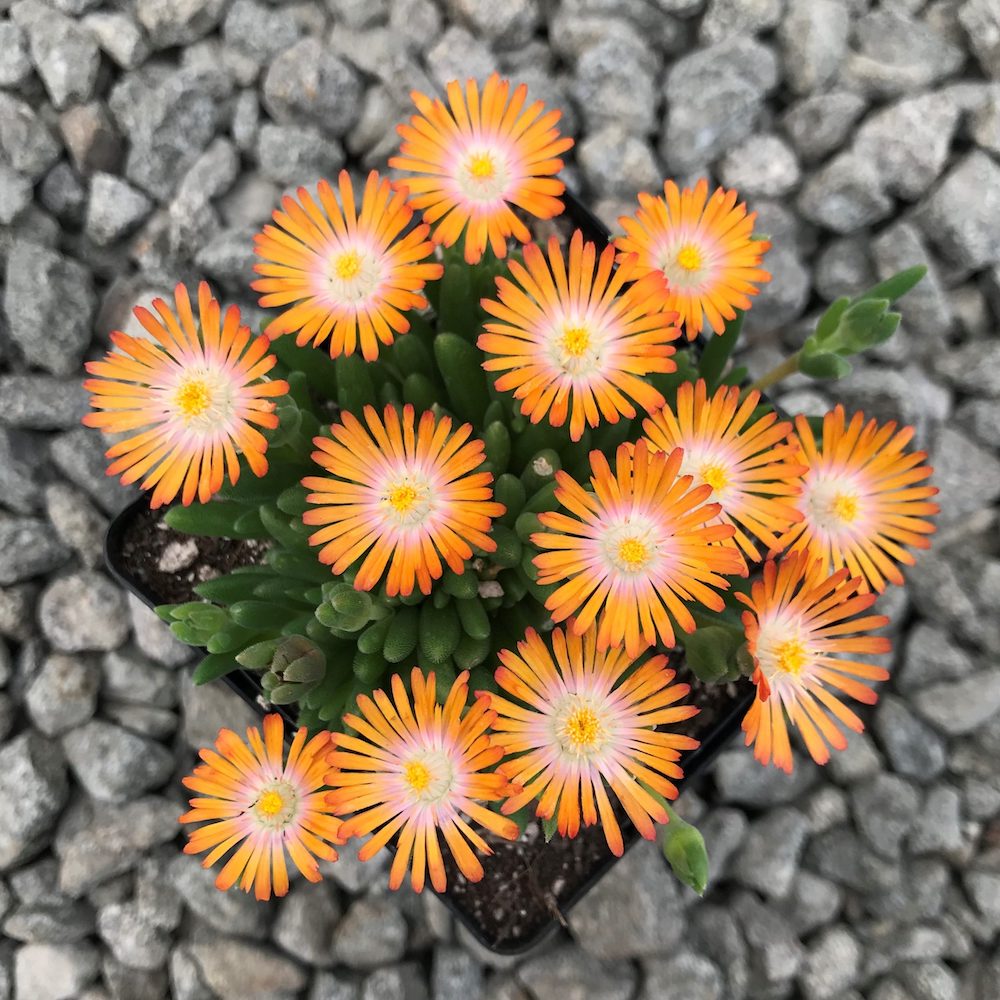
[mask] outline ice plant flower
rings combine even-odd
[[[504,814],[513,813],[537,797],[536,815],[548,819],[556,816],[558,832],[574,838],[582,826],[601,822],[610,850],[619,857],[623,852],[623,839],[606,790],[613,791],[643,838],[655,839],[655,824],[668,822],[663,805],[644,785],[670,800],[679,794],[672,780],[681,778],[680,751],[697,748],[699,741],[661,728],[697,715],[697,707],[677,704],[689,691],[688,684],[670,684],[676,673],[666,667],[666,656],[657,654],[632,671],[633,659],[619,646],[600,652],[594,628],[582,635],[556,628],[551,635],[551,651],[535,630],[529,629],[515,651],[502,650],[495,681],[511,698],[492,696],[498,716],[493,740],[512,756],[497,769],[511,781],[511,793],[502,807]]]
[[[748,557],[758,562],[762,558],[752,539],[760,539],[769,549],[777,545],[777,535],[803,518],[793,502],[801,490],[801,476],[807,468],[797,462],[798,446],[788,441],[791,422],[780,421],[773,410],[753,420],[761,395],[753,390],[740,402],[740,388],[722,385],[709,399],[705,380],[679,385],[675,408],[665,407],[642,423],[646,438],[656,449],[669,452],[678,447],[684,449],[680,475],[691,475],[695,485],[708,484],[712,490],[709,498],[721,505],[720,521],[737,525],[733,540]]]
[[[374,834],[360,849],[358,858],[365,862],[397,836],[397,849],[390,871],[390,889],[399,889],[409,867],[414,891],[422,891],[428,871],[433,889],[443,892],[447,879],[438,834],[442,834],[460,871],[471,881],[480,881],[484,872],[475,850],[489,856],[493,850],[467,820],[471,820],[504,839],[516,839],[518,825],[481,805],[503,799],[506,780],[492,769],[504,753],[491,739],[489,730],[496,717],[488,695],[479,696],[466,712],[469,672],[459,673],[442,706],[436,703],[434,672],[425,675],[416,667],[411,674],[412,705],[399,674],[392,676],[392,699],[382,689],[357,698],[360,715],[345,713],[344,722],[358,734],[333,733],[334,750],[328,754],[328,806],[343,819],[341,831],[346,838]]]
[[[682,451],[651,454],[645,440],[634,445],[624,444],[617,449],[615,472],[600,451],[590,453],[592,493],[560,470],[555,496],[565,511],[544,512],[538,517],[545,530],[533,534],[530,541],[543,551],[534,558],[539,585],[561,584],[544,603],[556,623],[577,615],[570,628],[582,635],[597,621],[599,651],[621,642],[632,659],[659,639],[667,648],[675,645],[674,620],[686,633],[694,630],[696,624],[685,602],[694,601],[716,612],[724,607],[723,599],[713,588],[728,589],[726,575],[747,573],[742,556],[734,546],[716,544],[732,537],[735,526],[718,522],[721,505],[708,502],[711,485],[692,486],[691,476],[681,476]]]
[[[482,366],[489,372],[502,372],[495,382],[499,391],[512,391],[521,404],[521,412],[536,423],[546,417],[554,426],[563,426],[569,417],[571,438],[579,441],[586,425],[597,426],[601,419],[614,422],[637,415],[632,400],[647,412],[664,405],[664,396],[642,377],[652,372],[675,372],[672,341],[679,337],[675,313],[663,310],[665,287],[661,278],[652,274],[625,287],[635,276],[635,257],[625,258],[613,272],[615,250],[609,245],[597,259],[596,248],[577,230],[570,240],[568,266],[558,239],[554,235],[548,243],[548,259],[534,243],[524,247],[524,266],[513,260],[509,268],[514,281],[497,278],[498,301],[483,299],[483,308],[499,322],[487,322],[477,344],[488,356]]]
[[[319,557],[338,576],[356,561],[362,560],[353,585],[359,590],[372,590],[388,567],[386,582],[388,596],[411,594],[415,586],[429,595],[433,580],[441,578],[444,563],[460,575],[475,546],[491,553],[497,546],[489,535],[492,519],[503,515],[506,507],[492,500],[492,474],[474,471],[484,460],[484,442],[470,438],[472,427],[466,423],[453,432],[451,418],[425,411],[416,423],[413,406],[407,404],[401,413],[389,405],[381,418],[371,406],[364,407],[365,424],[346,410],[330,429],[330,437],[315,437],[313,458],[330,476],[305,478],[302,484],[312,491],[306,499],[315,506],[304,513],[303,523],[319,528],[308,540],[320,547]]]
[[[736,205],[738,193],[718,188],[709,198],[707,180],[701,179],[693,189],[679,189],[673,181],[665,181],[663,197],[640,193],[637,214],[618,219],[626,234],[615,241],[622,254],[637,253],[640,273],[652,270],[665,274],[672,292],[666,307],[680,313],[688,339],[694,339],[706,322],[717,334],[722,332],[726,322],[735,318],[737,309],[749,309],[751,296],[758,293],[757,284],[770,281],[770,274],[759,266],[771,243],[751,238],[756,214],[747,212],[745,204]]]
[[[747,746],[753,745],[756,759],[765,765],[771,762],[789,774],[793,768],[787,722],[798,728],[814,761],[823,765],[829,758],[828,745],[841,751],[847,743],[838,723],[858,733],[865,727],[855,713],[844,705],[833,691],[870,705],[878,699],[869,683],[887,679],[887,669],[853,659],[857,654],[881,654],[891,651],[889,638],[859,634],[886,626],[886,616],[862,614],[874,604],[877,594],[861,592],[862,580],[843,568],[829,576],[820,562],[803,553],[791,553],[776,564],[772,559],[765,563],[762,577],[753,583],[750,595],[736,594],[749,609],[742,614],[749,650],[756,666],[753,678],[758,694],[743,722]]]
[[[298,189],[296,199],[286,195],[273,215],[274,225],[268,225],[254,238],[255,252],[262,260],[253,269],[263,277],[252,283],[263,307],[288,307],[264,329],[271,339],[294,332],[298,346],[327,344],[331,357],[353,354],[358,347],[367,361],[377,358],[380,344],[388,345],[411,328],[405,312],[428,307],[422,291],[426,282],[441,277],[442,264],[427,260],[434,250],[425,224],[406,231],[414,210],[406,203],[406,189],[397,188],[373,171],[367,176],[359,213],[349,174],[343,170],[338,178],[339,201],[326,179],[317,183],[317,201],[304,186]]]
[[[339,856],[332,844],[343,844],[339,822],[325,802],[323,779],[326,770],[325,755],[331,744],[331,734],[322,730],[309,740],[306,728],[297,729],[285,758],[283,722],[279,714],[268,714],[263,721],[263,734],[254,726],[247,730],[249,746],[232,730],[220,729],[214,750],[205,748],[200,751],[202,762],[182,783],[199,796],[190,800],[190,810],[180,817],[180,823],[209,822],[189,833],[185,853],[198,854],[210,851],[202,863],[207,869],[236,847],[216,879],[216,887],[225,891],[237,883],[247,893],[252,887],[258,900],[287,894],[289,883],[285,851],[304,877],[313,882],[321,880],[316,858],[333,861]]]
[[[545,220],[561,213],[564,184],[554,176],[564,167],[560,156],[574,144],[572,139],[560,136],[555,126],[562,113],[556,110],[546,111],[541,100],[526,107],[527,85],[514,87],[494,73],[480,89],[475,80],[467,80],[464,90],[457,80],[447,84],[448,104],[415,91],[410,95],[419,113],[396,128],[403,139],[399,155],[389,159],[389,165],[407,174],[403,181],[410,192],[410,204],[423,211],[424,221],[434,226],[433,240],[452,247],[465,230],[464,257],[468,263],[478,263],[489,244],[497,257],[505,257],[508,236],[527,243],[531,236],[514,208]]]
[[[206,282],[198,288],[198,321],[194,317],[187,288],[179,283],[174,290],[176,312],[160,297],[152,301],[153,313],[140,305],[133,312],[151,339],[113,331],[110,336],[114,349],[100,361],[86,363],[86,370],[95,377],[84,382],[96,411],[82,418],[85,424],[109,434],[129,435],[108,448],[109,475],[120,475],[124,485],[142,479],[142,489],[152,490],[151,507],[171,502],[180,492],[183,505],[190,505],[196,497],[204,504],[221,488],[227,473],[232,484],[240,477],[239,451],[257,477],[267,472],[267,439],[254,427],[276,428],[273,398],[287,394],[288,382],[265,378],[276,362],[266,337],[252,337],[247,326],[241,325],[239,309],[231,305],[223,315]]]
[[[898,430],[895,421],[879,426],[875,419],[865,420],[863,412],[855,412],[848,423],[843,406],[839,405],[824,416],[822,442],[818,445],[808,421],[800,415],[795,421],[802,461],[807,467],[798,506],[804,518],[781,536],[777,549],[804,550],[821,561],[825,573],[846,566],[852,576],[862,577],[861,590],[883,591],[887,582],[902,584],[903,577],[896,563],[914,564],[914,556],[903,547],[928,548],[934,525],[925,518],[940,511],[929,499],[939,491],[925,483],[933,470],[925,464],[926,452],[905,450],[914,433],[910,426]]]

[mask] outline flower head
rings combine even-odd
[[[847,742],[837,722],[858,733],[864,728],[861,721],[829,688],[869,705],[878,698],[867,682],[887,679],[886,669],[854,660],[857,654],[880,654],[890,651],[890,641],[884,637],[858,635],[887,625],[886,616],[863,615],[877,599],[875,593],[860,593],[861,578],[849,579],[846,567],[829,576],[819,561],[810,559],[805,553],[791,553],[778,562],[766,561],[762,577],[753,583],[750,595],[736,594],[749,609],[742,614],[749,650],[756,666],[753,678],[758,694],[743,722],[747,745],[754,745],[755,757],[765,765],[771,762],[790,774],[793,766],[786,719],[798,728],[813,759],[823,765],[829,758],[828,745],[843,750]]]
[[[334,750],[328,754],[328,806],[339,816],[354,814],[342,822],[341,833],[346,837],[374,834],[359,851],[359,860],[368,860],[398,834],[396,854],[390,871],[390,888],[398,889],[410,867],[412,888],[421,892],[427,871],[436,891],[445,890],[446,878],[438,833],[443,835],[459,869],[471,881],[481,880],[484,870],[473,848],[488,856],[492,851],[483,838],[467,823],[467,818],[506,839],[516,839],[518,826],[480,804],[502,799],[506,780],[492,769],[504,754],[487,733],[497,714],[490,709],[490,696],[480,696],[466,712],[469,672],[459,674],[442,706],[435,701],[435,676],[414,668],[411,675],[412,703],[398,674],[392,676],[392,699],[382,690],[358,697],[359,716],[346,713],[344,720],[358,735],[333,734]]]
[[[697,748],[698,740],[664,731],[661,727],[693,717],[699,709],[675,704],[690,691],[686,684],[671,685],[675,672],[666,668],[666,656],[655,655],[633,671],[633,661],[620,646],[599,652],[595,629],[580,635],[557,628],[552,631],[551,648],[530,628],[516,651],[502,650],[495,681],[513,700],[494,695],[492,702],[498,713],[493,740],[512,756],[498,768],[512,782],[512,793],[501,810],[508,815],[538,797],[537,816],[556,819],[560,834],[574,838],[582,824],[592,825],[600,819],[610,850],[618,856],[623,852],[622,836],[606,790],[610,787],[641,834],[647,839],[655,838],[654,823],[667,823],[666,810],[644,785],[669,800],[677,797],[677,788],[670,779],[681,779],[680,751]]]
[[[208,501],[222,486],[227,472],[233,484],[240,476],[239,448],[254,474],[261,477],[267,470],[267,440],[253,425],[269,428],[278,426],[272,398],[288,393],[287,381],[264,379],[277,361],[268,351],[267,337],[252,338],[248,327],[240,324],[239,310],[231,305],[222,317],[219,304],[203,281],[198,290],[199,317],[196,323],[187,289],[179,283],[174,291],[176,314],[162,298],[152,300],[154,313],[140,306],[133,311],[151,339],[113,332],[110,337],[115,348],[100,361],[86,363],[87,372],[99,377],[86,380],[83,387],[93,393],[90,404],[98,411],[84,416],[83,423],[111,434],[129,434],[105,452],[112,461],[107,471],[127,485],[143,478],[142,489],[153,489],[150,506],[157,508],[181,494],[183,505]]]
[[[771,411],[753,420],[760,398],[760,392],[749,392],[741,403],[739,387],[722,386],[709,398],[704,380],[685,382],[678,387],[675,408],[665,407],[643,422],[643,428],[648,442],[666,453],[677,447],[684,449],[680,475],[691,474],[695,485],[708,484],[711,488],[710,499],[721,504],[720,521],[737,525],[733,540],[750,559],[759,560],[760,555],[750,535],[772,548],[777,544],[776,534],[803,518],[793,502],[801,489],[800,478],[806,466],[797,463],[798,448],[787,440],[792,426]]]
[[[214,749],[201,749],[202,763],[182,783],[201,796],[190,800],[190,811],[179,817],[182,823],[210,822],[189,833],[185,853],[198,854],[209,851],[202,865],[207,868],[236,848],[216,879],[217,888],[227,891],[238,879],[241,888],[262,900],[287,894],[289,884],[285,855],[286,851],[303,876],[312,882],[321,879],[316,859],[336,860],[338,856],[332,844],[344,844],[339,830],[340,824],[326,804],[322,790],[325,767],[324,755],[331,742],[330,733],[322,731],[307,741],[307,729],[299,728],[284,759],[283,722],[278,714],[268,714],[263,720],[263,739],[257,727],[247,729],[249,746],[229,729],[220,730]]]
[[[666,181],[662,198],[643,193],[639,195],[640,208],[633,217],[622,217],[619,221],[627,234],[615,241],[622,254],[638,253],[639,272],[658,271],[667,277],[671,294],[665,307],[679,312],[689,339],[694,339],[706,322],[717,333],[722,333],[726,321],[734,319],[736,309],[749,309],[751,296],[757,294],[756,284],[770,281],[770,274],[759,266],[765,252],[771,247],[768,241],[751,239],[756,213],[747,214],[745,204],[737,204],[737,193],[719,188],[709,198],[707,180],[701,179],[694,188],[680,190],[673,181]]]
[[[609,245],[597,261],[594,243],[584,243],[581,231],[575,231],[570,242],[568,268],[558,239],[553,236],[548,243],[548,262],[539,248],[532,243],[524,248],[524,266],[512,260],[509,270],[515,281],[497,278],[499,302],[483,299],[483,307],[500,322],[487,322],[477,345],[489,356],[482,366],[488,371],[504,372],[496,381],[498,391],[512,391],[521,402],[521,412],[536,423],[546,416],[554,426],[563,426],[569,416],[571,438],[578,441],[586,425],[597,426],[602,417],[611,422],[637,415],[632,399],[648,412],[664,404],[664,396],[640,376],[653,372],[675,372],[672,341],[679,336],[675,314],[663,310],[663,280],[653,274],[624,288],[634,276],[634,258],[625,259],[613,272],[615,250]]]
[[[313,491],[306,499],[315,506],[303,515],[304,523],[320,528],[310,536],[310,544],[322,546],[318,557],[338,575],[363,558],[353,585],[360,590],[370,590],[378,583],[388,565],[387,594],[410,595],[415,585],[429,595],[433,580],[442,577],[442,561],[458,574],[464,572],[464,561],[472,557],[472,545],[489,552],[497,547],[489,535],[492,519],[503,515],[505,506],[492,501],[492,474],[473,471],[484,462],[484,445],[479,439],[470,439],[471,425],[465,423],[452,433],[452,420],[425,410],[416,424],[413,406],[406,405],[401,415],[393,406],[387,406],[381,419],[371,406],[364,409],[365,425],[346,410],[330,430],[331,437],[315,437],[313,459],[329,473],[329,477],[307,477],[302,484]]]
[[[540,100],[525,108],[528,87],[523,84],[511,91],[510,83],[493,73],[480,90],[475,80],[467,80],[464,90],[456,80],[447,85],[448,104],[414,91],[411,95],[419,113],[397,128],[403,139],[399,155],[388,160],[390,166],[408,173],[403,182],[411,192],[410,203],[423,211],[425,222],[436,226],[432,239],[449,247],[465,232],[465,260],[471,264],[479,261],[489,243],[496,257],[505,257],[507,238],[512,235],[523,243],[531,237],[515,208],[545,220],[561,213],[564,184],[554,177],[564,166],[559,156],[573,145],[572,138],[561,138],[555,126],[561,112],[545,110]]]
[[[896,562],[912,565],[915,559],[903,546],[929,548],[929,535],[936,529],[925,517],[938,513],[939,505],[928,500],[939,491],[925,483],[933,470],[924,464],[927,453],[904,451],[913,435],[913,428],[896,429],[894,421],[880,427],[874,418],[866,422],[863,413],[857,411],[847,423],[844,408],[839,405],[824,416],[822,444],[818,445],[808,421],[800,415],[795,421],[803,464],[808,466],[797,503],[803,518],[780,537],[776,549],[804,550],[820,560],[825,573],[846,566],[852,576],[862,577],[861,590],[883,591],[888,581],[897,584],[904,582]]]
[[[597,648],[603,651],[623,640],[629,657],[635,658],[658,638],[667,648],[675,645],[674,621],[686,632],[694,631],[695,623],[685,603],[692,600],[712,610],[721,611],[725,603],[713,588],[728,589],[724,574],[746,574],[745,564],[735,546],[715,544],[733,536],[734,525],[719,523],[720,504],[706,502],[712,488],[708,484],[692,487],[691,476],[681,476],[682,451],[650,454],[646,442],[640,440],[634,447],[625,443],[618,448],[614,473],[600,451],[590,454],[592,493],[561,471],[557,475],[556,497],[567,512],[546,512],[538,516],[547,531],[533,534],[532,542],[544,551],[535,557],[539,585],[560,584],[545,603],[557,623],[576,614],[573,630],[582,635],[598,620]]]
[[[304,186],[297,189],[298,200],[286,195],[272,220],[254,240],[256,254],[264,260],[253,268],[263,277],[252,283],[263,307],[287,307],[264,331],[272,339],[294,331],[299,346],[312,342],[316,347],[328,342],[331,357],[352,354],[359,347],[366,361],[377,358],[380,344],[391,344],[395,336],[409,331],[410,325],[404,314],[409,310],[426,308],[427,302],[421,292],[426,282],[441,277],[443,265],[426,260],[434,250],[425,224],[405,232],[414,211],[406,203],[406,189],[393,190],[391,183],[373,170],[367,177],[359,213],[349,175],[343,170],[338,179],[339,203],[330,184],[322,179],[317,186],[318,203]]]

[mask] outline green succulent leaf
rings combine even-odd
[[[703,895],[708,883],[709,873],[709,864],[704,839],[698,829],[680,818],[674,810],[667,805],[669,821],[662,829],[661,840],[661,848],[676,877],[699,895]]]

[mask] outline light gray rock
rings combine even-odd
[[[867,782],[854,786],[851,790],[851,800],[855,824],[863,836],[874,850],[888,857],[897,857],[900,853],[902,842],[913,826],[920,806],[920,797],[911,783],[893,774],[879,774]]]
[[[443,91],[449,81],[473,78],[483,81],[496,69],[496,59],[483,40],[459,25],[451,25],[446,28],[434,44],[426,51],[424,59],[429,75]],[[398,42],[389,35],[389,44],[397,48]]]
[[[88,103],[75,105],[67,109],[59,118],[60,131],[75,168],[82,174],[89,174],[93,171],[116,171],[119,167],[123,152],[122,139],[104,103],[99,101],[93,101]]]
[[[958,680],[946,681],[921,688],[913,697],[913,703],[918,713],[941,733],[952,736],[972,732],[993,718],[1000,709],[1000,672],[994,669],[985,669]]]
[[[39,621],[44,635],[57,650],[71,653],[92,650],[109,650],[121,645],[128,633],[128,624],[124,617],[125,603],[123,594],[102,574],[91,571],[80,571],[57,579],[47,586],[42,595],[39,606]]]
[[[0,374],[0,396],[4,401],[4,409],[0,419],[6,426],[37,430],[55,430],[77,425],[88,410],[88,394],[82,387],[79,377],[60,378],[39,374]]]
[[[856,983],[859,976],[863,955],[863,949],[855,936],[844,925],[837,925],[826,930],[812,943],[806,956],[804,967],[799,980],[806,1000],[832,1000]]]
[[[934,359],[934,370],[951,384],[967,393],[1000,400],[1000,356],[1000,343],[989,341],[974,341],[957,347]]]
[[[796,936],[783,917],[776,911],[764,906],[752,893],[742,892],[735,897],[732,903],[733,910],[741,926],[748,946],[749,986],[752,993],[761,993],[774,988],[781,988],[796,976],[803,962],[804,951]]]
[[[843,900],[843,893],[837,885],[829,880],[806,870],[800,870],[796,877],[790,893],[783,904],[783,910],[792,926],[801,938],[813,931],[828,924],[835,919],[841,908]]]
[[[957,851],[961,848],[963,840],[961,825],[961,796],[957,788],[943,783],[934,787],[928,792],[909,839],[909,848],[914,854]]]
[[[0,549],[4,554],[4,559],[0,566],[0,585],[8,585],[46,574],[64,564],[69,558],[70,552],[58,539],[53,537],[50,529],[43,520],[34,518],[6,516],[0,513]],[[0,389],[4,384],[0,378]]]
[[[848,152],[835,157],[811,176],[803,185],[797,203],[799,210],[810,221],[839,234],[847,234],[887,218],[892,213],[893,201],[883,190],[881,177],[872,161]]]
[[[352,978],[348,978],[331,972],[319,971],[314,978],[308,996],[308,1000],[359,1000],[360,984]]]
[[[49,655],[27,689],[25,703],[32,721],[41,732],[48,736],[57,736],[90,719],[95,710],[101,674],[86,660],[59,653]]]
[[[66,802],[68,791],[64,757],[57,745],[29,730],[0,747],[0,795],[7,801],[17,803],[17,808],[0,811],[0,870],[5,870],[35,856],[51,839],[54,822]]]
[[[431,990],[434,1000],[463,1000],[470,997],[482,995],[483,985],[483,971],[474,958],[461,948],[453,947],[436,947],[434,953],[431,974]]]
[[[128,70],[137,67],[148,57],[150,50],[149,44],[142,30],[129,13],[122,11],[110,11],[102,10],[87,14],[81,22],[95,37],[101,49],[123,69]]]
[[[724,802],[760,808],[767,808],[793,801],[814,784],[818,776],[818,769],[807,759],[796,759],[794,772],[790,776],[775,768],[763,768],[743,748],[722,752],[714,766],[714,777]]]
[[[845,90],[835,90],[805,97],[790,106],[781,119],[781,124],[800,158],[807,163],[818,161],[842,145],[866,107],[866,101],[859,95]]]
[[[654,844],[644,842],[636,845],[628,853],[569,914],[569,926],[575,938],[587,952],[601,959],[620,959],[659,954],[672,948],[681,938],[684,920],[681,898],[676,883],[665,870],[662,855]],[[608,935],[608,927],[621,928],[621,934]]]
[[[63,899],[56,905],[49,904],[19,905],[3,920],[3,933],[11,938],[23,942],[61,944],[82,940],[95,932],[95,918],[93,908],[87,903]]]
[[[95,719],[63,736],[63,745],[69,764],[77,778],[91,796],[102,801],[118,803],[135,799],[143,793],[164,784],[173,767],[173,757],[163,746],[109,723]]]
[[[28,54],[26,35],[21,27],[12,21],[5,21],[0,26],[0,87],[17,87],[29,77],[32,71],[32,64]]]
[[[289,893],[281,903],[273,929],[273,938],[284,950],[305,963],[328,968],[335,961],[331,946],[334,929],[340,918],[341,912],[334,890],[326,882],[312,883],[301,880],[292,887]]]
[[[169,864],[168,877],[171,884],[184,901],[188,909],[202,921],[217,931],[234,934],[257,941],[264,939],[274,915],[273,909],[255,899],[253,895],[240,892],[219,892],[215,885],[216,871],[203,868],[197,858],[178,854]]]
[[[163,969],[145,970],[129,967],[109,956],[105,956],[102,965],[102,974],[111,996],[111,1000],[158,1000],[167,995],[167,976]]]
[[[232,143],[224,137],[217,137],[208,146],[188,170],[178,187],[177,198],[191,201],[209,201],[221,197],[233,186],[240,171],[240,162],[239,155]]]
[[[768,31],[778,25],[784,12],[784,0],[710,0],[705,14],[699,27],[699,39],[702,44],[710,45],[734,36],[755,34]]]
[[[246,287],[257,277],[252,267],[260,261],[254,252],[253,231],[249,229],[224,230],[200,249],[195,257],[195,262],[198,267],[212,278],[235,291]]]
[[[464,22],[473,34],[502,49],[512,49],[526,44],[535,32],[540,19],[540,12],[537,0],[515,0],[508,4],[498,5],[485,0],[448,0],[448,10],[456,20]]]
[[[734,878],[744,886],[756,890],[766,897],[776,900],[785,897],[790,890],[797,871],[799,859],[808,833],[806,818],[799,811],[789,808],[779,808],[752,822],[742,846],[733,859],[731,869]]]
[[[143,704],[163,708],[172,708],[177,702],[176,680],[172,672],[152,664],[134,650],[127,648],[110,652],[102,659],[103,675],[103,695],[120,702]]]
[[[990,507],[1000,495],[1000,462],[992,452],[982,447],[952,426],[943,426],[932,443],[935,459],[933,483],[938,487],[939,493],[934,499],[941,507],[940,521],[944,523],[955,522],[976,511]]]
[[[865,234],[833,239],[825,246],[816,259],[814,270],[814,285],[825,301],[831,302],[842,296],[854,297],[871,286],[874,263],[871,256],[870,242]]]
[[[294,44],[300,35],[302,28],[295,18],[272,6],[251,0],[236,0],[229,6],[222,28],[222,36],[226,44],[245,53],[259,63],[265,63]]]
[[[190,952],[199,966],[205,982],[221,1000],[243,1000],[254,993],[277,997],[293,996],[306,986],[308,979],[301,967],[272,950],[233,938],[222,937],[212,940],[198,940],[190,945]]]
[[[578,154],[581,167],[593,189],[613,197],[632,198],[640,191],[654,191],[659,185],[661,173],[653,150],[644,140],[629,134],[620,125],[611,125],[591,134],[579,145]]]
[[[33,192],[31,181],[4,164],[0,164],[0,224],[7,225],[14,221],[27,206],[31,203]]]
[[[99,935],[117,960],[130,967],[145,970],[155,970],[165,965],[170,951],[170,935],[147,920],[134,902],[111,904],[102,908],[98,916],[97,930]]]
[[[76,227],[82,224],[87,197],[87,192],[81,179],[67,161],[60,161],[46,174],[39,189],[39,198],[41,205],[59,221]]]
[[[196,654],[193,649],[175,638],[162,620],[133,595],[129,595],[127,603],[130,621],[137,646],[142,653],[157,663],[170,668],[175,668],[190,662]],[[202,691],[222,691],[225,695],[225,689],[210,686],[198,689]],[[196,748],[205,745],[203,741],[193,744]],[[186,715],[190,710],[190,706],[185,707]],[[207,742],[214,739],[214,732]],[[198,730],[198,736],[202,736],[202,731]]]
[[[957,269],[972,271],[1000,262],[1000,166],[985,153],[974,149],[957,162],[948,172],[941,183],[918,208],[914,219],[927,240],[937,247],[946,260]],[[977,192],[977,198],[968,198],[969,191]]]
[[[37,596],[37,587],[33,584],[22,584],[7,588],[0,588],[0,635],[22,641],[26,640],[33,631],[33,614]]]
[[[146,33],[153,48],[159,49],[188,44],[202,38],[216,27],[221,19],[227,5],[226,0],[136,0],[135,13]]]
[[[644,984],[639,1000],[723,1000],[723,978],[718,969],[711,961],[703,956],[691,951],[682,951],[667,958],[653,958],[644,962]]]
[[[92,277],[86,268],[54,251],[27,241],[16,240],[11,247],[7,260],[4,306],[9,336],[27,362],[55,375],[77,374],[90,337],[90,324],[96,305]]]
[[[333,935],[333,954],[338,961],[354,969],[370,969],[399,960],[405,952],[407,931],[404,917],[390,900],[376,897],[356,899],[340,921]]]
[[[847,7],[839,0],[789,0],[787,11],[778,32],[782,45],[786,77],[791,88],[796,94],[809,94],[822,89],[835,76],[846,53],[849,29],[849,17]]]
[[[636,974],[632,965],[624,961],[602,962],[573,945],[565,945],[528,960],[516,971],[517,978],[535,1000],[549,997],[572,996],[581,1000],[629,1000],[636,988]]]
[[[754,134],[727,152],[720,166],[720,180],[725,186],[735,188],[739,191],[741,199],[756,196],[774,197],[786,194],[799,184],[800,170],[795,154],[781,138],[772,134]]]
[[[918,962],[902,966],[897,972],[900,982],[907,989],[914,1000],[957,1000],[959,993],[958,980],[954,973],[943,964],[935,962]]]
[[[428,993],[422,971],[416,963],[408,963],[380,968],[366,976],[360,991],[360,1000],[428,1000]]]
[[[317,178],[333,176],[343,165],[345,160],[343,149],[335,139],[326,138],[319,130],[311,126],[264,124],[259,130],[256,153],[260,168],[265,177],[279,184],[288,186],[314,183]]]
[[[945,767],[946,755],[944,744],[934,732],[911,713],[905,702],[894,696],[886,694],[880,700],[875,716],[874,728],[894,770],[900,774],[920,780],[927,780],[940,774]]]
[[[746,319],[747,333],[778,330],[790,324],[805,311],[810,296],[811,276],[800,255],[793,247],[783,244],[779,241],[767,254],[764,260],[764,266],[771,275],[771,280],[761,285]]]
[[[15,1000],[76,1000],[84,988],[96,978],[99,970],[98,950],[91,944],[80,942],[57,945],[53,944],[26,944],[16,950],[15,957]]]
[[[585,48],[578,59],[571,91],[589,132],[595,132],[609,125],[618,125],[634,135],[654,132],[657,101],[656,59],[644,39],[635,31],[603,37]]]
[[[112,175],[98,172],[92,178],[85,225],[87,234],[98,246],[104,246],[118,241],[136,229],[152,210],[153,204],[149,198],[126,182]]]
[[[27,34],[32,61],[55,107],[60,110],[72,103],[87,101],[94,89],[100,64],[100,56],[97,44],[92,34],[76,21],[35,0],[19,0],[11,8],[11,15]]]
[[[1000,78],[1000,7],[995,0],[965,0],[958,9],[958,19],[965,31],[968,42],[986,75],[994,79]]]
[[[29,104],[7,93],[0,93],[0,150],[5,161],[16,171],[34,181],[40,179],[59,157],[60,148],[45,120],[36,113]]]
[[[698,827],[704,839],[707,851],[710,858],[710,879],[713,884],[726,876],[733,855],[743,842],[748,824],[746,817],[740,810],[724,807],[712,809],[705,818],[698,821]]]

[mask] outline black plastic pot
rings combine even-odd
[[[140,497],[115,517],[108,530],[105,545],[105,559],[111,575],[125,589],[151,608],[165,601],[143,582],[124,557],[124,541],[131,527],[148,504],[148,497]],[[739,729],[741,721],[754,697],[750,683],[741,682],[743,689],[710,732],[700,735],[701,747],[683,757],[685,778],[677,784],[682,787],[702,771]],[[560,924],[555,917],[530,935],[511,943],[497,943],[470,915],[450,890],[438,895],[455,917],[481,945],[499,955],[518,955],[534,947],[554,932]],[[226,684],[259,713],[279,712],[292,729],[297,725],[295,717],[286,706],[272,706],[263,699],[259,673],[238,669],[223,677]],[[609,242],[610,234],[600,221],[568,191],[565,197],[567,220],[601,248]],[[619,859],[608,853],[605,859],[596,864],[583,882],[572,892],[559,900],[560,911],[564,914],[590,891]],[[627,820],[621,825],[625,849],[630,849],[641,837]],[[666,870],[663,878],[673,877]]]

